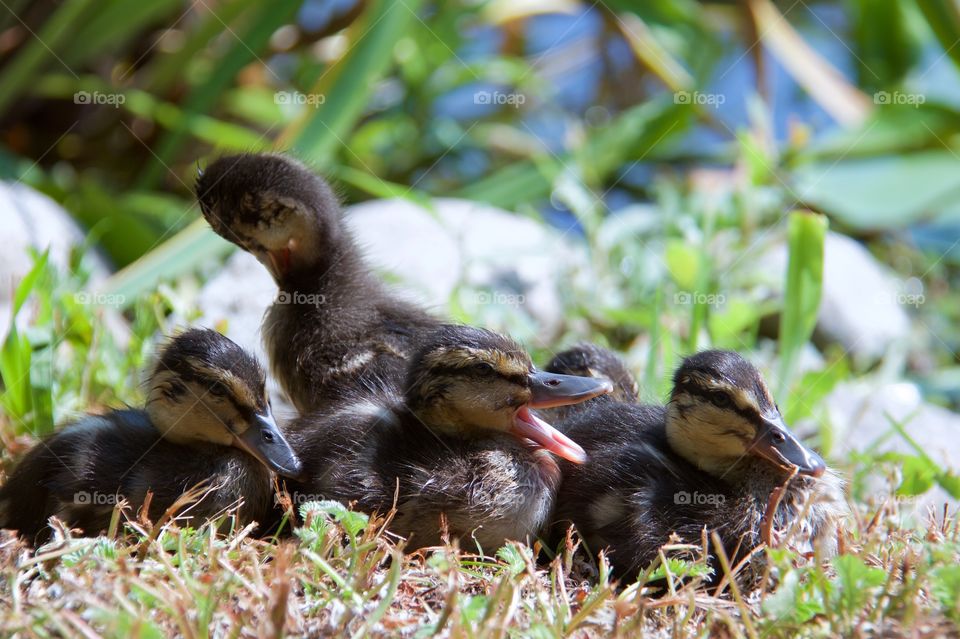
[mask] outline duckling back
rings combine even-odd
[[[480,439],[466,439],[434,431],[397,407],[372,402],[350,405],[323,416],[307,416],[292,424],[287,438],[305,464],[304,480],[287,482],[287,488],[295,505],[326,498],[354,504],[360,511],[386,513],[397,507],[390,529],[410,539],[410,549],[441,544],[441,517],[451,538],[462,538],[464,544],[479,543],[486,551],[498,548],[508,539],[522,540],[538,532],[547,522],[559,481],[557,464],[545,450],[533,451],[509,435],[494,435]]]
[[[48,519],[53,516],[89,535],[107,530],[116,503],[123,499],[128,502],[135,517],[149,491],[153,494],[148,515],[154,522],[186,491],[204,481],[217,487],[188,510],[194,522],[222,514],[231,507],[243,503],[238,513],[243,521],[263,521],[271,499],[270,474],[261,464],[242,451],[209,444],[185,446],[165,441],[151,422],[144,410],[119,410],[100,416],[86,417],[45,440],[29,452],[0,489],[0,527],[18,530],[22,537],[40,544],[49,537]]]

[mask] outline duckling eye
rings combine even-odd
[[[225,397],[228,393],[227,388],[222,384],[216,383],[210,386],[209,392],[213,395],[217,397]]]
[[[730,404],[730,400],[729,396],[725,393],[721,391],[714,391],[710,393],[710,399],[712,403],[716,406],[720,408],[727,408]]]
[[[493,365],[488,362],[482,361],[474,364],[473,366],[474,370],[480,373],[486,374],[493,373],[494,369]]]

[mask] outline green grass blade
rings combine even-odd
[[[960,67],[960,51],[956,45],[960,39],[960,9],[954,0],[917,0],[917,4],[931,29],[942,46],[945,52],[958,67]]]
[[[129,306],[140,296],[152,290],[158,282],[175,278],[193,270],[204,261],[221,257],[229,253],[234,246],[215,234],[203,219],[198,219],[168,241],[109,278],[101,288],[104,293],[118,296],[122,307]]]
[[[190,114],[206,114],[213,108],[220,96],[230,89],[237,74],[247,65],[254,61],[267,44],[271,35],[281,26],[287,23],[301,4],[301,0],[279,0],[261,6],[258,12],[250,18],[247,29],[238,32],[228,52],[216,62],[217,73],[193,90],[183,106],[183,110]],[[187,129],[179,129],[166,134],[156,145],[154,159],[143,172],[138,186],[144,188],[155,184],[189,135]]]
[[[58,62],[55,51],[73,35],[73,26],[82,21],[81,17],[93,3],[92,0],[73,0],[60,6],[51,17],[47,19],[35,37],[30,38],[27,44],[3,70],[0,74],[0,112],[2,112],[39,76],[41,71],[52,61],[57,64],[64,64],[63,60]],[[75,73],[71,68],[66,70]]]
[[[780,347],[779,396],[785,397],[794,374],[796,361],[800,351],[813,334],[821,301],[825,238],[828,228],[828,219],[824,216],[807,211],[794,211],[789,215],[788,230],[789,255],[786,278],[784,307],[780,319]]]
[[[372,88],[393,62],[393,47],[417,19],[416,12],[423,3],[419,0],[396,2],[389,0],[377,0],[370,3],[360,18],[351,26],[349,38],[351,45],[349,51],[326,71],[310,92],[324,96],[324,104],[305,114],[286,131],[279,141],[280,149],[290,145],[311,163],[321,167],[329,165],[334,151],[347,136],[366,106]]]
[[[71,65],[83,64],[104,51],[118,51],[126,48],[131,40],[142,33],[145,27],[162,21],[169,16],[171,22],[176,19],[173,14],[176,10],[183,11],[183,3],[179,0],[154,0],[150,2],[140,0],[114,1],[98,5],[99,11],[90,19],[84,22],[64,46],[63,59],[68,60]]]

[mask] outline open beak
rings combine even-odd
[[[549,408],[579,403],[610,392],[614,389],[611,382],[604,378],[584,377],[536,371],[528,375],[529,386],[532,392],[532,397],[529,407],[534,408]]]
[[[749,450],[782,467],[797,467],[799,473],[816,477],[822,476],[826,468],[824,460],[815,452],[804,446],[785,424],[780,413],[764,419],[764,423]]]
[[[252,455],[273,471],[284,476],[295,478],[302,472],[302,465],[295,453],[282,434],[270,413],[263,415],[255,415],[248,429],[242,435],[235,435],[234,444]]]
[[[581,464],[586,461],[587,455],[583,448],[557,430],[551,425],[532,413],[528,407],[524,406],[515,414],[513,425],[509,432],[520,439],[530,439],[540,447],[574,463]]]
[[[530,408],[548,408],[579,403],[612,391],[613,387],[611,381],[604,379],[556,374],[537,371],[528,376],[532,396],[531,401],[516,412],[510,433],[520,438],[531,440],[544,449],[572,462],[580,464],[586,462],[587,456],[583,448],[532,412]]]

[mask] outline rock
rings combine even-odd
[[[911,304],[922,303],[922,291],[911,290],[912,284],[901,284],[890,271],[876,260],[862,244],[841,234],[830,232],[827,236],[825,246],[823,295],[817,323],[817,339],[840,343],[860,363],[869,363],[881,358],[893,344],[909,340],[910,320],[904,307]],[[782,291],[787,262],[787,247],[782,243],[775,246],[760,258],[757,269],[771,274],[768,282],[776,291]]]
[[[371,265],[403,281],[405,292],[444,315],[451,297],[460,286],[464,289],[458,300],[471,315],[483,317],[488,326],[548,341],[559,334],[563,324],[562,286],[587,265],[585,250],[551,228],[495,207],[471,201],[447,198],[434,200],[432,211],[404,199],[374,200],[351,207],[346,217],[357,238],[366,249]],[[528,320],[525,331],[511,316],[525,316]]]
[[[5,335],[11,308],[13,293],[23,276],[27,274],[33,265],[30,248],[40,252],[49,249],[49,262],[64,272],[68,268],[71,248],[84,242],[86,234],[74,221],[68,212],[49,197],[20,182],[0,182],[0,208],[4,213],[0,218],[0,235],[5,243],[0,255],[0,333]],[[109,264],[100,256],[92,252],[87,256],[91,285],[106,279],[110,271]]]
[[[890,418],[901,424],[906,432],[933,461],[945,469],[960,469],[960,415],[924,401],[919,388],[910,382],[877,383],[867,379],[840,383],[824,401],[830,423],[834,425],[835,455],[839,458],[848,458],[850,453],[870,450],[872,454],[892,451],[916,456],[917,452],[891,424]],[[927,505],[940,506],[945,502],[957,505],[957,501],[938,487],[916,500],[915,506],[922,511]]]

